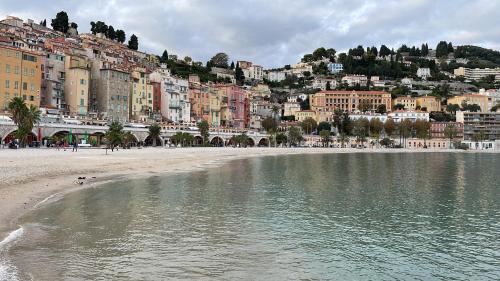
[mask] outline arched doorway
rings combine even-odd
[[[252,138],[248,137],[247,140],[247,145],[245,146],[249,147],[253,147],[255,146],[255,142]]]
[[[90,135],[84,135],[83,138],[87,144],[89,144],[95,147],[102,145],[105,137],[105,133],[101,132],[97,132]]]
[[[5,144],[7,144],[14,140],[16,140],[18,139],[17,134],[17,130],[15,130],[6,135],[4,139],[3,140]],[[32,132],[30,132],[27,137],[26,140],[26,146],[31,146],[32,143],[36,141],[37,141],[37,136]]]
[[[258,146],[261,147],[268,147],[269,145],[269,139],[265,138],[261,138],[259,141]]]
[[[152,136],[148,136],[144,141],[144,146],[153,146],[154,144],[154,142],[152,138],[150,137]],[[160,137],[157,137],[156,140],[156,146],[162,146],[162,141]]]
[[[210,142],[211,146],[218,147],[222,147],[224,144],[224,142],[222,138],[217,136],[215,138],[214,136]]]
[[[203,144],[203,138],[200,136],[195,136],[194,139],[194,145],[197,146],[202,146]]]

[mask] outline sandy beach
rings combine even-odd
[[[81,149],[77,152],[51,149],[28,149],[14,150],[4,149],[0,150],[0,241],[4,240],[8,233],[19,227],[16,224],[17,219],[48,197],[56,194],[61,195],[78,189],[91,187],[104,182],[136,177],[144,177],[191,171],[208,167],[235,159],[251,157],[296,154],[341,153],[365,153],[438,152],[453,152],[448,150],[362,149],[293,148],[145,148],[141,149],[119,150],[112,153],[109,149],[107,155],[105,149]],[[75,183],[78,177],[87,177],[82,185]]]

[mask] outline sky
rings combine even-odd
[[[142,0],[24,0],[16,1],[0,0],[0,18],[9,15],[37,21],[47,19],[47,26],[61,9],[67,12],[71,22],[76,22],[80,33],[89,32],[91,21],[101,20],[117,29],[123,29],[129,37],[132,33],[138,36],[140,50],[160,55],[165,50],[182,58],[187,55],[198,61],[205,62],[218,52],[226,52],[231,60],[248,60],[268,68],[281,67],[286,64],[297,63],[303,55],[319,47],[333,48],[340,52],[359,45],[378,47],[382,44],[396,48],[402,44],[419,46],[425,42],[433,49],[440,40],[451,41],[455,45],[472,44],[500,51],[500,1],[494,0],[330,0]]]

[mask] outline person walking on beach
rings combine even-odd
[[[77,152],[78,146],[78,142],[76,141],[74,141],[73,146],[72,152]]]

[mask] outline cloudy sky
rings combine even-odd
[[[89,22],[100,20],[119,29],[125,30],[127,37],[133,33],[138,36],[141,50],[160,54],[166,48],[170,54],[177,54],[181,57],[188,55],[198,61],[206,61],[217,52],[227,52],[233,60],[249,60],[267,67],[275,67],[298,62],[304,53],[309,53],[321,46],[343,50],[360,45],[367,46],[385,44],[394,48],[404,43],[411,45],[427,42],[432,49],[439,40],[453,41],[454,45],[473,44],[500,50],[500,0],[386,0],[178,0],[28,0],[14,1],[0,0],[0,16],[13,15],[26,19],[30,18],[39,21],[46,18],[48,25],[57,12],[63,10],[68,13],[70,20],[78,23],[80,33],[90,31]]]

